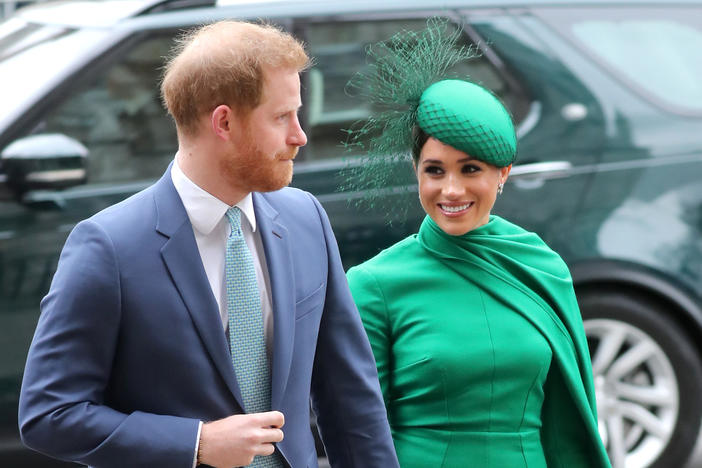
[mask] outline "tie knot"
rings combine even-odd
[[[226,215],[228,219],[231,229],[231,235],[239,234],[241,229],[241,210],[235,206],[230,208],[226,211]]]

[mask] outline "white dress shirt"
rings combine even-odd
[[[179,167],[176,159],[172,165],[171,176],[175,187],[182,201],[192,226],[203,266],[215,299],[218,305],[223,327],[226,331],[228,323],[227,300],[224,279],[226,244],[231,229],[226,213],[230,206],[199,187],[186,176]],[[252,197],[250,193],[236,205],[243,213],[241,226],[244,238],[253,258],[262,307],[266,345],[270,356],[272,347],[273,327],[272,304],[267,266],[260,233],[256,232],[256,221]]]
[[[224,331],[228,326],[228,317],[226,291],[224,279],[226,244],[231,228],[225,212],[231,207],[198,186],[186,176],[178,165],[176,156],[171,169],[171,177],[176,190],[180,197],[192,226],[197,246],[208,281],[219,308],[219,312]],[[269,361],[272,355],[273,325],[272,303],[269,278],[264,250],[260,234],[256,229],[256,220],[252,197],[250,193],[235,205],[242,211],[241,224],[243,236],[253,259],[261,299],[265,338]],[[200,421],[196,442],[193,468],[195,468],[202,424]],[[206,311],[193,311],[198,314]]]

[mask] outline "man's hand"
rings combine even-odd
[[[251,464],[255,455],[271,455],[274,451],[273,443],[282,441],[284,436],[281,429],[284,424],[284,415],[277,411],[262,413],[235,415],[219,420],[203,424],[200,437],[199,456],[199,462],[217,468],[229,468],[233,466],[245,466]]]

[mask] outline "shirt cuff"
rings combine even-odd
[[[196,468],[197,464],[197,456],[199,448],[200,438],[202,426],[203,424],[201,420],[199,423],[195,447],[193,461],[193,465],[192,463],[193,468]]]

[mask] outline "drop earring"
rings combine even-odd
[[[504,183],[505,182],[500,181],[498,184],[497,193],[498,195],[503,193]]]

